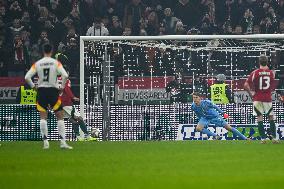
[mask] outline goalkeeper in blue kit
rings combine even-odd
[[[197,92],[193,92],[193,102],[191,108],[195,113],[199,120],[199,121],[196,127],[196,130],[203,133],[208,135],[209,136],[213,136],[214,139],[220,139],[221,137],[207,129],[207,128],[209,124],[213,124],[216,126],[223,127],[227,130],[232,132],[234,134],[240,138],[244,140],[250,140],[242,134],[236,129],[230,126],[225,120],[225,119],[229,117],[227,113],[226,115],[219,107],[214,104],[209,100],[203,100],[201,94]]]

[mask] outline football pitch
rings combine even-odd
[[[59,149],[59,142],[52,142],[49,150],[42,150],[42,142],[1,142],[0,151],[0,189],[7,189],[25,188],[48,189],[58,188],[63,189],[67,188],[94,189],[113,189],[117,188],[126,189],[160,189],[169,188],[173,189],[180,188],[244,189],[244,188],[267,189],[284,189],[284,143],[278,144],[260,144],[259,141],[162,141],[132,142],[77,142],[69,143],[75,148],[72,150],[63,150]]]

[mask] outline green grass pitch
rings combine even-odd
[[[284,144],[260,144],[259,141],[165,141],[157,142],[153,141],[145,142],[129,142],[77,142],[69,143],[75,148],[72,150],[60,150],[58,142],[52,142],[49,150],[42,150],[42,142],[1,142],[0,151],[0,189],[23,189],[27,188],[46,189],[51,189],[55,188],[66,189],[76,188],[85,189],[115,189],[119,188],[124,189],[163,189],[168,188],[175,189],[179,188],[198,189],[196,188],[237,189],[251,188],[254,189],[284,189]]]

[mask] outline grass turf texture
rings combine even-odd
[[[279,189],[284,187],[284,144],[259,144],[259,141],[191,141],[182,142],[174,141],[164,141],[160,142],[78,142],[70,143],[74,148],[72,151],[59,149],[59,142],[51,142],[51,148],[48,150],[42,150],[42,142],[1,142],[0,151],[0,189],[21,188],[33,188],[42,189],[46,188],[50,189],[55,188],[107,189],[118,188],[125,189],[172,188],[214,188],[219,189],[226,188],[235,189],[246,188],[269,189],[267,188]]]

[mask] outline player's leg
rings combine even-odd
[[[218,117],[214,119],[213,118],[211,122],[217,126],[220,126],[225,128],[226,130],[231,131],[231,132],[239,137],[244,140],[248,140],[248,138],[246,137],[236,129],[228,124],[221,116],[219,117]]]
[[[217,134],[214,133],[207,129],[207,127],[209,123],[209,121],[203,118],[201,118],[198,123],[196,127],[196,131],[206,134],[209,136],[217,137]]]
[[[57,118],[57,122],[58,130],[60,138],[60,148],[65,149],[74,149],[66,143],[65,132],[64,114],[63,108],[61,104],[61,100],[59,98],[59,91],[55,88],[51,89],[50,88],[49,98],[50,96],[50,101],[51,101],[50,105],[54,111],[55,114]]]
[[[40,113],[40,130],[44,145],[43,144],[43,149],[49,149],[48,135],[47,118],[47,114],[48,102],[46,96],[45,97],[46,93],[45,88],[40,88],[38,89],[37,100],[37,105],[36,107],[37,109]]]
[[[280,141],[276,139],[276,131],[277,133],[276,129],[275,118],[272,106],[272,102],[269,110],[268,113],[267,113],[270,125],[270,133],[272,137],[272,142],[276,144],[278,144]]]
[[[75,120],[76,120],[78,127],[79,125],[84,134],[86,138],[86,140],[92,141],[97,139],[94,139],[96,138],[91,137],[88,131],[87,125],[84,121],[80,114],[75,107],[72,107],[71,117]]]
[[[45,112],[41,111],[40,114],[40,129],[42,137],[44,144],[43,149],[49,149],[48,135],[47,120],[47,112]]]
[[[231,132],[239,137],[244,140],[248,140],[249,139],[245,136],[239,131],[235,128],[231,126],[230,126],[227,122],[224,127],[226,130],[231,131]]]
[[[275,118],[273,109],[272,104],[273,103],[268,102],[270,103],[263,103],[264,105],[265,112],[267,112],[267,115],[269,120],[270,126],[269,133],[272,139],[276,144],[278,140],[276,140],[276,131]]]
[[[80,141],[83,141],[84,139],[80,137],[79,127],[79,123],[78,122],[74,116],[75,109],[71,106],[65,106],[63,107],[64,113],[64,117],[67,118],[68,118],[68,120],[72,123],[72,127],[73,131],[75,134],[76,139]]]
[[[74,133],[77,140],[81,140],[79,128],[79,124],[78,124],[77,120],[73,119],[75,118],[70,117],[69,120],[72,124],[72,128]]]
[[[55,114],[57,118],[58,121],[57,122],[58,130],[60,138],[60,147],[63,149],[74,149],[66,143],[65,132],[64,114],[64,111],[60,109],[57,110],[55,110]]]
[[[253,104],[253,115],[257,116],[258,130],[262,141],[266,140],[267,136],[264,129],[263,122],[263,115],[264,111],[263,107],[263,103],[258,101],[254,101]]]

